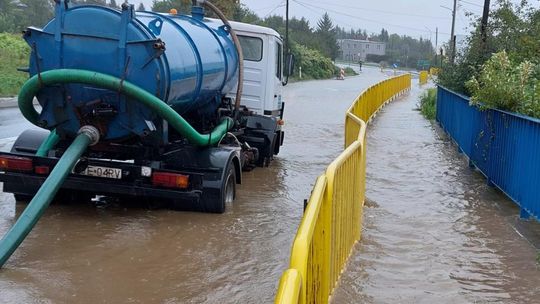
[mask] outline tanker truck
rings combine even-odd
[[[72,6],[69,0],[55,0],[55,17],[42,28],[30,27],[22,34],[31,49],[28,68],[23,69],[31,76],[19,92],[19,107],[25,119],[46,131],[27,130],[18,137],[9,153],[0,153],[0,180],[3,184],[3,191],[15,194],[16,199],[32,200],[0,244],[0,267],[4,263],[33,227],[53,199],[75,198],[79,200],[96,195],[147,199],[171,202],[171,207],[190,203],[203,212],[222,213],[236,196],[236,185],[242,183],[242,172],[258,166],[267,166],[283,145],[284,133],[282,129],[284,105],[280,91],[288,78],[284,73],[283,43],[279,34],[270,28],[228,21],[214,5],[206,1],[194,1],[191,15],[180,15],[173,10],[168,14],[133,10],[133,5],[124,3],[120,10],[88,5]],[[204,9],[213,11],[220,19],[206,18]],[[294,61],[292,56],[287,56],[287,70],[292,72]],[[36,111],[33,101],[36,97],[41,109]]]

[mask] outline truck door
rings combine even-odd
[[[267,46],[263,35],[259,35],[244,33],[239,33],[238,37],[243,51],[244,59],[244,83],[241,104],[258,114],[263,114],[265,109],[265,97],[267,92],[273,89],[273,87],[266,88],[267,79],[271,79],[266,72],[266,64],[268,55]],[[232,91],[236,93],[236,88]]]
[[[272,90],[271,95],[265,108],[265,114],[270,115],[275,117],[279,116],[280,111],[282,106],[282,91],[283,69],[283,47],[281,41],[274,37],[274,49],[271,62],[273,61],[273,74],[272,78],[273,80],[271,86]]]

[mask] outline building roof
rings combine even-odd
[[[385,42],[375,41],[366,40],[362,39],[336,39],[339,41],[349,41],[353,42],[370,43],[375,43],[386,44]]]

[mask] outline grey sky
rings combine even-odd
[[[316,25],[317,21],[325,11],[329,13],[335,24],[347,28],[359,28],[364,29],[369,33],[379,33],[383,27],[391,33],[405,34],[415,37],[431,38],[435,44],[435,28],[439,28],[439,44],[448,40],[450,35],[451,21],[451,10],[440,6],[452,7],[453,0],[335,0],[331,1],[319,0],[290,0],[290,16],[303,17],[308,19],[312,27]],[[456,35],[468,34],[470,19],[466,15],[466,11],[481,16],[483,0],[459,0],[459,6],[456,18]],[[262,17],[272,14],[285,15],[285,0],[241,0],[241,2]],[[130,0],[131,3],[143,2],[148,10],[151,6],[152,0]],[[540,0],[528,0],[536,7],[540,7]],[[491,0],[492,6],[498,0]],[[511,0],[517,4],[521,0]]]

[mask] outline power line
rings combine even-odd
[[[270,15],[277,9],[284,6],[285,5],[285,1],[283,1],[281,2],[266,14],[263,18],[267,18]]]
[[[294,0],[291,1],[293,1],[297,4],[318,15],[320,12],[315,10],[312,8]],[[358,28],[358,27],[348,23],[342,21],[338,21],[334,20],[334,21],[336,24],[340,24],[342,26],[344,25],[350,27],[351,29]],[[376,34],[377,33],[371,31],[368,33],[372,34]]]
[[[418,28],[400,25],[384,22],[377,20],[370,19],[357,16],[338,11],[318,6],[299,1],[300,0],[292,0],[296,3],[304,6],[308,6],[326,11],[356,19],[360,20],[374,23],[380,25],[384,25],[405,29],[407,29],[424,33],[430,33],[427,30]],[[447,33],[439,32],[442,34],[450,35]]]
[[[274,7],[276,6],[273,5],[269,6],[258,8],[251,9],[251,10],[256,11],[261,11],[273,8],[274,9],[276,8]],[[277,5],[279,6],[280,5],[284,2],[281,2],[282,3]]]
[[[476,3],[471,2],[463,0],[461,0],[459,1],[470,5],[471,5],[475,6],[480,7],[482,8],[483,6]]]
[[[334,7],[339,7],[358,10],[375,12],[385,14],[402,16],[417,17],[436,19],[448,20],[451,18],[443,17],[439,17],[427,15],[414,14],[406,13],[394,12],[381,10],[366,8],[354,6],[343,5],[331,3],[326,2],[314,1],[311,0],[310,2],[319,4],[320,5],[326,5]]]

